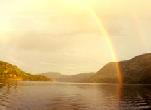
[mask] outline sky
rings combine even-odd
[[[91,72],[96,72],[103,66],[107,63],[113,61],[113,55],[119,60],[129,59],[137,55],[151,52],[151,7],[151,0],[1,0],[0,3],[0,60],[9,62],[18,66],[25,71],[35,74],[45,72],[58,72],[69,75],[73,74]]]

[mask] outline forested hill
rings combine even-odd
[[[112,83],[117,81],[117,69],[116,64],[118,63],[119,67],[120,67],[121,73],[123,77],[124,81],[124,83],[135,83],[144,84],[148,83],[146,84],[151,84],[151,53],[145,53],[147,54],[140,55],[133,58],[129,60],[120,61],[120,62],[111,62],[107,64],[102,68],[93,76],[89,79],[91,83],[92,82],[99,82]]]
[[[26,80],[33,81],[47,81],[51,79],[49,78],[48,78],[42,75],[32,75],[29,73],[27,73],[23,71],[15,65],[13,65],[9,63],[1,61],[0,62],[0,82],[1,82],[5,81],[9,79],[18,80],[22,80],[26,81],[24,80],[28,81]]]

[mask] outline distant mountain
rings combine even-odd
[[[110,83],[117,82],[117,73],[116,64],[118,63],[120,67],[120,68],[124,81],[122,82],[127,83],[140,83],[144,84],[149,83],[151,84],[151,53],[147,53],[147,54],[140,55],[133,58],[132,59],[118,62],[111,62],[107,64],[94,75],[88,80],[91,82],[105,82]]]
[[[62,75],[59,79],[58,77],[58,81],[63,82],[71,82],[84,83],[89,82],[89,80],[88,79],[92,77],[94,74],[95,73],[79,73],[81,74],[71,75]]]
[[[15,65],[13,65],[9,63],[1,61],[0,62],[0,81],[1,83],[11,79],[14,80],[12,79],[17,80],[30,80],[35,81],[44,80],[42,81],[50,80],[50,79],[44,76],[40,75],[32,75],[23,71]]]
[[[57,72],[48,72],[46,73],[45,73],[40,74],[49,78],[53,78],[51,79],[56,80],[62,76],[62,74]]]
[[[62,75],[61,73],[53,72],[49,72],[45,73],[42,73],[42,75],[47,76],[45,77],[51,78],[55,81],[62,82],[80,82],[78,83],[83,82],[88,82],[88,79],[94,75],[94,73],[82,73],[74,75]]]

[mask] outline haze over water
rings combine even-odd
[[[151,107],[151,100],[150,85],[146,86],[146,87],[142,85],[128,85],[120,89],[117,84],[89,84],[69,83],[65,83],[33,82],[20,82],[17,86],[3,87],[0,90],[0,110],[144,110],[148,109],[149,110]],[[122,92],[119,97],[119,92],[121,92],[122,90]]]

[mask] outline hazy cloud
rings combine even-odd
[[[1,55],[0,56],[1,60],[5,60],[11,63],[18,65],[26,71],[36,73],[40,72],[55,71],[61,72],[67,74],[73,74],[81,72],[87,72],[96,71],[107,62],[112,61],[110,50],[105,38],[100,31],[99,27],[95,17],[101,20],[110,37],[111,42],[112,41],[114,50],[120,60],[130,58],[134,56],[142,53],[151,51],[151,36],[150,38],[151,33],[150,28],[151,20],[151,16],[150,12],[151,8],[151,1],[145,0],[89,0],[91,6],[92,12],[94,11],[93,15],[87,10],[89,10],[86,4],[80,4],[79,5],[80,1],[72,0],[14,0],[12,1],[8,0],[0,1],[0,51]]]

